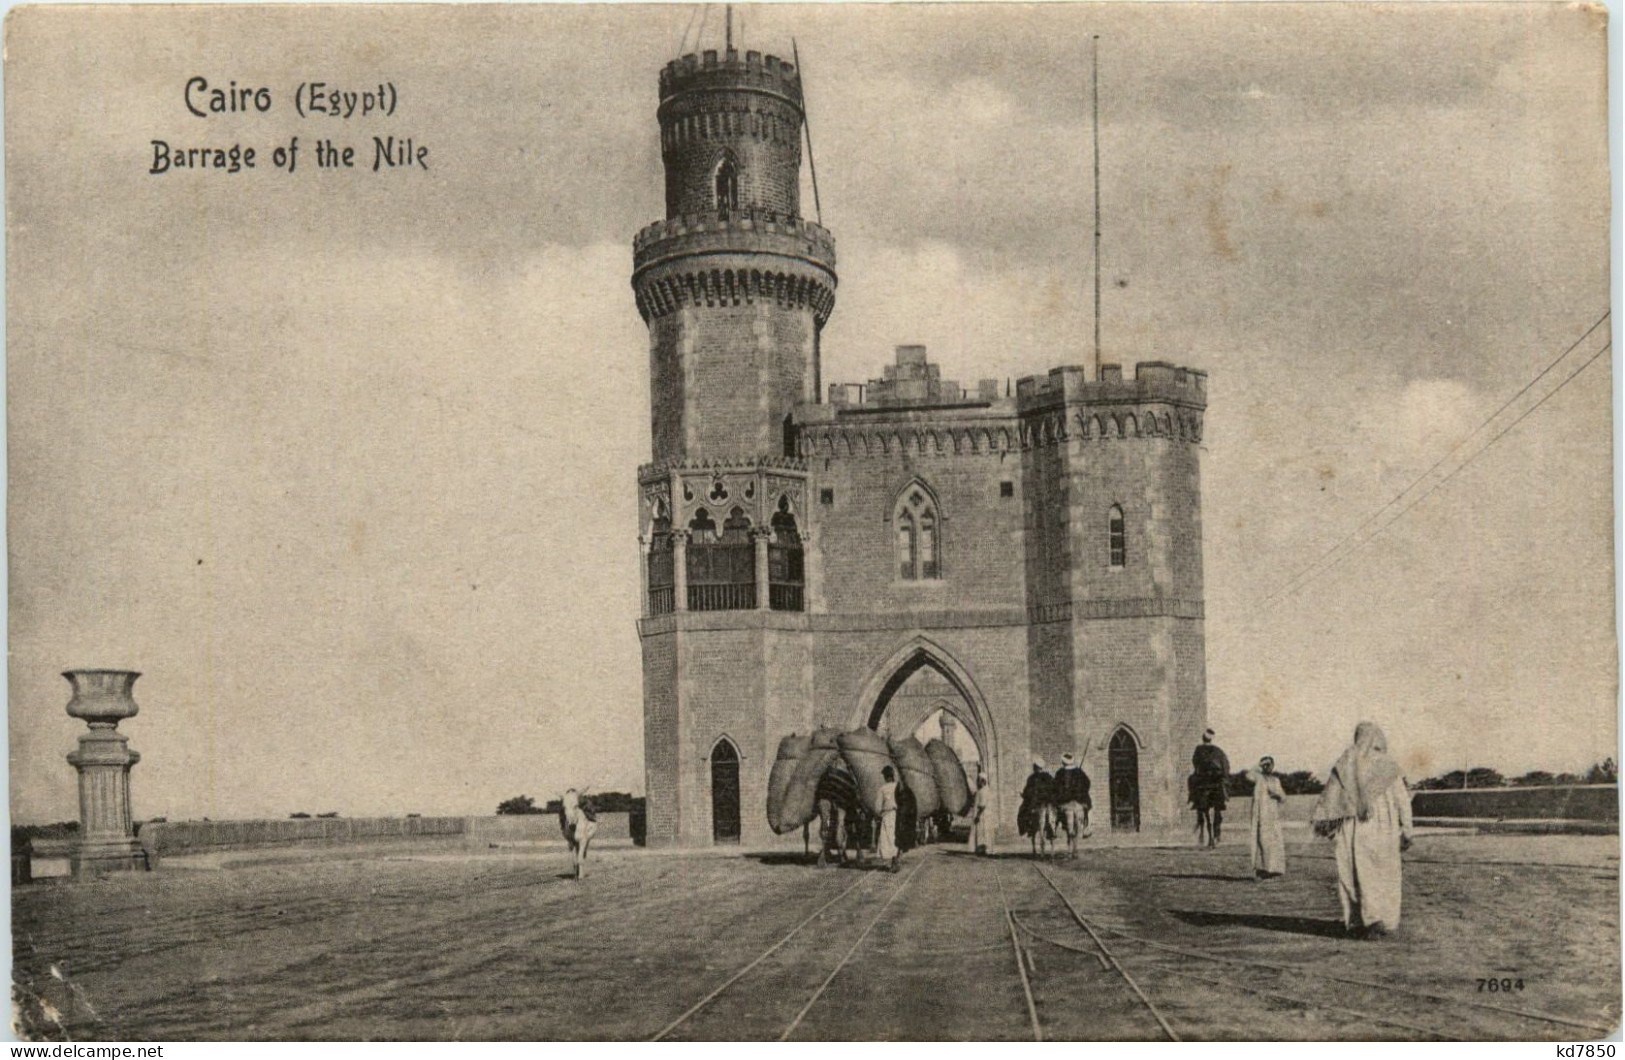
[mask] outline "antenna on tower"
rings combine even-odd
[[[792,52],[797,74],[801,81],[803,98],[803,121],[807,144],[809,167],[814,195],[816,216],[817,223],[822,224],[821,209],[810,128],[810,120],[807,115],[805,96],[806,79],[803,71],[796,40],[792,37]]]
[[[1100,262],[1101,233],[1100,176],[1098,48],[1099,35],[1092,35],[1092,83],[1091,102],[1092,106],[1093,192],[1094,229],[1093,234],[1094,314],[1094,376],[1099,379],[1101,359],[1101,285]]]
[[[728,3],[725,7],[725,23],[726,27],[725,32],[725,55],[733,50],[733,22],[732,5]]]

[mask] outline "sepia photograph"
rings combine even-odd
[[[3,26],[12,1036],[25,1042],[808,1041],[1594,1042],[1619,1035],[1622,1002],[1607,8],[1525,3],[99,4],[14,6]]]

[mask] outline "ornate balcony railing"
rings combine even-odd
[[[755,608],[755,587],[753,583],[713,583],[688,586],[688,611],[707,611],[750,610]]]

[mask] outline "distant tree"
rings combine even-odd
[[[1459,790],[1463,788],[1490,788],[1501,787],[1506,784],[1506,779],[1497,771],[1488,767],[1475,767],[1466,771],[1456,770],[1437,777],[1418,782],[1415,787],[1422,790]]]
[[[562,812],[562,799],[552,799],[546,803],[542,811],[539,811],[551,815],[556,815]]]
[[[631,813],[636,806],[641,805],[644,800],[640,797],[634,797],[628,793],[616,791],[597,793],[591,793],[583,800],[593,813]]]
[[[417,818],[421,817],[421,814],[417,813],[408,813],[404,816],[409,819]]]
[[[1299,770],[1288,773],[1281,774],[1281,782],[1284,793],[1288,795],[1313,795],[1320,794],[1324,789],[1324,783],[1315,777],[1311,771],[1305,770]]]
[[[290,815],[290,819],[309,819],[311,815],[305,812],[295,812]]]
[[[335,811],[317,814],[317,817],[323,819],[332,819],[337,818],[341,815]]]
[[[1593,784],[1617,784],[1617,765],[1611,756],[1591,768],[1586,777],[1586,782]]]
[[[523,795],[519,795],[503,801],[499,804],[496,811],[497,815],[516,815],[535,814],[545,812],[536,808],[533,797]]]
[[[1284,773],[1277,769],[1275,774],[1281,781],[1283,792],[1288,795],[1319,794],[1324,788],[1324,784],[1316,778],[1311,771],[1305,770]],[[1254,790],[1254,784],[1247,778],[1247,770],[1232,773],[1226,777],[1225,788],[1227,796],[1235,798],[1250,797]]]
[[[1558,778],[1548,771],[1540,770],[1534,770],[1521,776],[1511,779],[1511,785],[1520,787],[1547,786],[1553,785]]]

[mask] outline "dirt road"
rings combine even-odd
[[[659,856],[639,851],[607,852],[586,882],[569,879],[563,855],[487,856],[430,851],[373,857],[319,855],[196,872],[178,868],[87,885],[41,884],[14,892],[15,987],[32,1037],[88,1040],[297,1039],[687,1039],[968,1039],[1485,1038],[1586,1040],[1618,1021],[1617,842],[1611,837],[1477,837],[1419,843],[1406,866],[1405,919],[1396,937],[1369,943],[1342,938],[1325,849],[1296,846],[1286,879],[1255,883],[1241,851],[1148,848],[1086,851],[1081,860],[1039,864],[1017,854],[987,860],[936,847],[908,855],[902,873],[811,868],[786,855]],[[1521,990],[1484,992],[1478,979],[1521,981]]]

